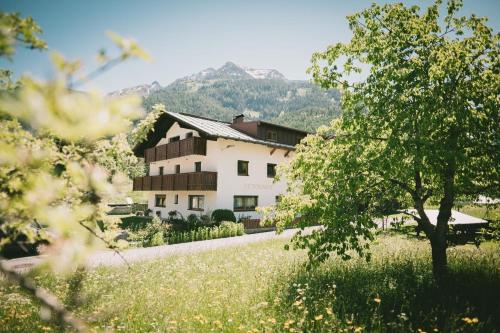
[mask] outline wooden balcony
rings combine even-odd
[[[134,178],[133,183],[133,190],[136,191],[217,191],[217,172],[202,171],[200,172],[196,172],[175,174],[152,176],[147,176]]]
[[[192,137],[181,140],[150,148],[145,150],[145,162],[147,163],[190,155],[206,155],[206,139],[198,137]]]

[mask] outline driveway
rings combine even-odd
[[[274,231],[250,234],[234,237],[200,241],[185,243],[144,248],[137,248],[124,250],[120,252],[127,262],[130,263],[141,261],[145,261],[179,254],[188,254],[209,251],[222,248],[244,245],[274,239],[283,239],[290,238],[300,229],[289,229],[278,235]],[[87,262],[87,267],[110,266],[117,266],[125,264],[124,260],[114,251],[106,250],[95,252],[88,257]],[[9,260],[6,262],[7,266],[19,270],[28,270],[32,267],[43,262],[45,256],[39,256],[27,257]],[[310,232],[314,227],[306,228],[306,232]]]

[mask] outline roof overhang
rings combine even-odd
[[[197,131],[201,137],[210,140],[216,140],[217,138],[221,138],[229,140],[245,142],[263,145],[274,148],[289,150],[295,150],[294,146],[283,144],[252,138],[252,140],[248,140],[241,138],[230,137],[219,135],[216,136],[209,133],[200,128],[189,123],[189,122],[176,117],[168,113],[163,113],[156,121],[153,127],[149,132],[145,140],[135,146],[133,149],[135,156],[140,157],[144,157],[144,153],[146,149],[156,146],[160,140],[164,137],[167,131],[177,122],[181,127]],[[212,119],[198,117],[203,119],[210,120]]]
[[[195,130],[199,133],[201,137],[212,140],[215,140],[216,138],[203,131],[187,122],[183,121],[172,116],[167,113],[163,113],[156,121],[153,127],[149,132],[145,140],[138,144],[132,149],[136,157],[144,157],[144,151],[149,148],[156,146],[159,141],[163,138],[168,130],[177,122],[181,127],[189,129]]]

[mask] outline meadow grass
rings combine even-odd
[[[130,271],[126,267],[104,268],[82,272],[64,280],[43,275],[36,278],[39,284],[51,290],[95,331],[158,332],[374,332],[432,332],[436,330],[444,332],[493,332],[500,324],[500,268],[500,250],[497,244],[476,248],[469,245],[449,249],[450,277],[445,287],[440,289],[433,282],[430,264],[430,250],[427,242],[396,235],[380,235],[372,246],[373,257],[370,263],[358,258],[345,262],[335,257],[312,271],[305,270],[303,264],[307,257],[305,251],[284,251],[285,240],[275,240],[190,255],[180,255],[144,263],[134,264]],[[61,331],[57,326],[41,321],[39,307],[16,288],[0,279],[0,332],[34,332]],[[81,290],[75,291],[78,279],[82,281]]]

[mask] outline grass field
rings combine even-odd
[[[420,330],[427,332],[492,332],[500,326],[500,250],[498,245],[490,243],[478,249],[470,245],[449,249],[450,278],[444,290],[440,290],[433,284],[430,269],[430,252],[427,242],[407,238],[397,235],[381,235],[372,248],[374,254],[370,264],[359,258],[346,262],[333,258],[311,273],[302,268],[307,255],[302,251],[283,251],[284,240],[271,241],[199,254],[177,256],[151,262],[135,264],[130,271],[126,267],[114,268],[103,268],[85,273],[72,279],[56,279],[45,276],[37,278],[38,282],[55,293],[95,331],[158,332],[416,332]],[[0,279],[0,332],[36,332],[59,331],[58,327],[39,320],[39,307],[15,288]],[[75,299],[73,290],[78,278],[84,279],[79,298]]]

